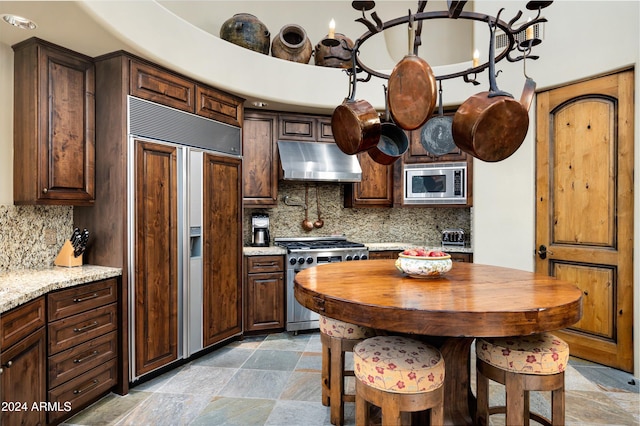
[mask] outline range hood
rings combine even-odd
[[[278,145],[279,153],[284,174],[284,180],[311,181],[338,182],[360,182],[362,177],[362,171],[356,155],[346,155],[333,143],[304,142],[279,140]]]

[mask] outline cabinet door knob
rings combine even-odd
[[[10,368],[12,366],[13,362],[11,360],[9,361],[5,364],[4,365],[3,367]]]
[[[46,194],[48,192],[48,188],[43,188],[42,192]]]

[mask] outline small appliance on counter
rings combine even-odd
[[[465,233],[463,229],[459,228],[447,228],[442,231],[442,246],[465,246]]]
[[[270,245],[269,225],[269,218],[268,214],[262,213],[252,213],[252,246],[259,247],[264,247]]]

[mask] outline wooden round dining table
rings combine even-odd
[[[470,387],[470,347],[475,337],[520,336],[562,329],[577,323],[582,315],[582,292],[573,284],[543,274],[501,267],[471,263],[454,263],[450,271],[438,278],[412,278],[395,268],[395,260],[382,259],[321,264],[302,270],[295,275],[295,297],[301,305],[324,316],[381,330],[390,333],[408,334],[437,345],[445,358],[445,412],[446,424],[473,424],[476,402]]]

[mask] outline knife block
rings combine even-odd
[[[70,240],[66,240],[57,257],[54,262],[55,266],[71,267],[82,266],[83,262],[83,256],[81,255],[77,257],[74,256],[74,250]]]

